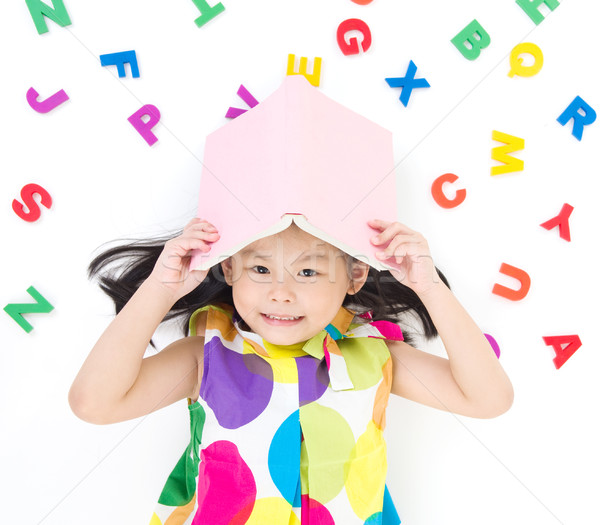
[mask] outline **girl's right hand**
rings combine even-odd
[[[211,244],[220,238],[216,228],[206,220],[194,217],[185,227],[182,234],[166,242],[163,250],[159,257],[149,278],[169,290],[173,295],[174,302],[194,290],[205,278],[209,270],[194,270],[190,271],[189,267],[192,250],[198,250],[209,253]]]

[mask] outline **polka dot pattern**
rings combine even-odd
[[[226,441],[216,441],[202,451],[198,482],[198,510],[191,525],[228,525],[233,518],[242,519],[238,512],[243,511],[247,512],[246,520],[250,515],[257,492],[256,484],[252,472],[240,455],[237,446],[233,443]]]
[[[381,378],[381,373],[382,367],[389,358],[389,351],[384,341],[380,339],[373,339],[370,348],[371,352],[367,353],[362,350],[363,338],[345,340],[345,346],[346,350],[344,357],[348,367],[349,374],[355,389],[361,390],[365,390],[370,388],[377,384]]]
[[[248,520],[244,524],[249,525],[281,524],[284,525],[301,525],[301,522],[292,510],[292,506],[284,498],[270,497],[257,500],[254,506],[253,511]]]
[[[268,466],[271,477],[277,488],[285,500],[294,506],[299,506],[300,486],[299,482],[301,429],[300,426],[299,411],[295,411],[283,422],[274,435],[269,449],[268,460]]]
[[[299,399],[300,406],[310,403],[319,399],[326,392],[329,380],[325,358],[319,361],[309,356],[295,358],[298,373]]]
[[[272,371],[262,358],[256,355],[245,355],[232,351],[225,347],[219,337],[213,337],[205,346],[204,372],[200,392],[202,398],[214,412],[219,424],[225,428],[233,429],[238,428],[254,420],[264,411],[268,404],[273,390],[273,376]]]
[[[317,501],[311,498],[307,495],[303,495],[301,505],[302,512],[301,525],[335,525],[333,518],[327,508]]]
[[[233,311],[218,309],[215,316],[208,306],[206,318],[205,361],[199,399],[190,414],[206,416],[202,426],[198,417],[192,427],[192,439],[169,483],[170,506],[157,506],[154,524],[231,525],[360,525],[369,524],[396,525],[400,522],[385,487],[387,468],[382,432],[391,383],[391,359],[381,331],[368,324],[355,325],[349,330],[353,315],[343,308],[330,327],[303,344],[287,346],[259,345],[260,337],[239,328],[232,320]],[[189,484],[195,468],[195,484]],[[193,495],[189,487],[197,488]]]
[[[300,419],[303,433],[305,440],[308,477],[307,481],[310,496],[321,503],[326,503],[338,495],[344,485],[345,479],[345,466],[355,445],[354,435],[348,423],[340,413],[333,409],[316,403],[312,403],[300,408]]]
[[[364,525],[382,525],[383,514],[382,512],[378,512],[376,513],[371,515],[364,523]]]
[[[355,513],[361,518],[365,519],[382,509],[387,469],[386,447],[381,430],[371,421],[368,425],[367,429],[358,439],[352,451],[350,460],[347,464],[346,479],[345,485],[348,498]]]

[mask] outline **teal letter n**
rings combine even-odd
[[[48,32],[48,29],[45,18],[46,16],[62,27],[72,24],[64,4],[62,0],[53,0],[53,7],[51,7],[39,0],[25,0],[39,35]]]

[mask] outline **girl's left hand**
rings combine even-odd
[[[398,222],[390,222],[376,219],[368,221],[368,225],[379,233],[371,238],[371,244],[383,247],[376,254],[380,261],[394,264],[399,269],[390,269],[390,273],[400,282],[410,288],[418,294],[428,291],[432,286],[441,282],[432,259],[427,241],[421,234]]]

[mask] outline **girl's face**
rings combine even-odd
[[[221,264],[227,283],[232,286],[233,299],[236,310],[252,331],[256,333],[272,344],[288,345],[308,340],[326,327],[337,314],[346,294],[355,294],[365,282],[368,272],[368,265],[356,261],[349,269],[347,256],[336,248],[292,225],[281,233],[257,240]]]

